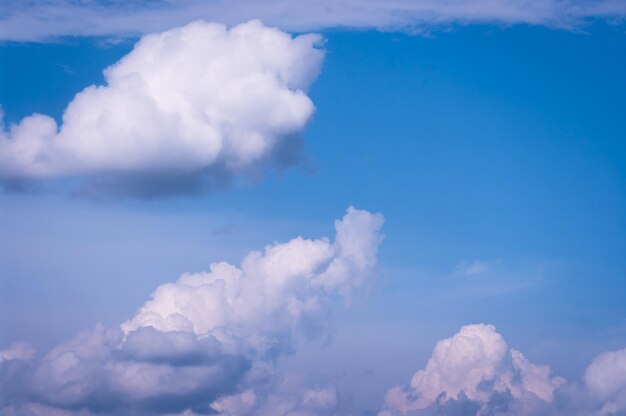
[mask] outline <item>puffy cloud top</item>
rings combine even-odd
[[[475,404],[474,414],[481,407],[488,407],[497,395],[520,401],[535,401],[552,402],[553,392],[564,380],[557,377],[551,378],[549,368],[532,364],[518,351],[509,348],[502,336],[498,333],[493,325],[475,324],[462,327],[459,332],[452,337],[438,342],[425,368],[416,372],[408,386],[391,388],[386,395],[387,410],[381,414],[406,413],[435,406],[445,406],[447,401],[463,401]]]
[[[302,35],[294,38],[279,30],[266,27],[259,21],[252,21],[228,29],[223,25],[197,21],[183,27],[144,36],[129,54],[104,71],[106,86],[89,86],[74,97],[65,110],[61,127],[49,115],[33,114],[0,134],[0,177],[8,180],[79,175],[124,175],[128,177],[193,176],[204,174],[214,181],[241,174],[285,157],[284,149],[305,126],[313,113],[314,105],[305,92],[318,74],[324,54],[320,47],[322,40],[318,35]]]

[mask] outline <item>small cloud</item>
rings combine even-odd
[[[64,73],[71,76],[71,75],[75,75],[75,71],[68,65],[66,64],[62,64],[61,67]]]
[[[493,272],[502,262],[498,260],[494,261],[488,261],[477,259],[469,261],[467,260],[460,261],[454,269],[458,272],[470,276],[475,276],[489,274]]]
[[[438,342],[425,368],[416,372],[408,385],[395,387],[388,391],[385,398],[386,407],[379,415],[403,415],[425,409],[438,409],[438,414],[499,414],[532,415],[548,407],[553,400],[555,390],[565,382],[563,378],[550,376],[550,368],[530,363],[521,352],[509,348],[502,336],[498,333],[493,325],[475,324],[463,326],[454,336]]]
[[[212,230],[211,235],[212,235],[216,237],[223,237],[232,235],[237,233],[239,230],[237,227],[233,226],[223,226]]]

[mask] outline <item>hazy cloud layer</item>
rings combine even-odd
[[[250,253],[238,267],[225,263],[213,263],[209,272],[183,275],[177,282],[160,286],[136,316],[117,328],[105,329],[100,326],[56,347],[42,357],[33,360],[26,347],[16,347],[2,352],[0,371],[5,414],[34,415],[97,413],[122,415],[186,413],[259,414],[290,414],[329,414],[338,402],[334,389],[325,387],[312,388],[294,383],[274,373],[274,363],[277,358],[294,350],[298,339],[308,339],[324,334],[332,307],[332,299],[339,295],[348,296],[372,276],[383,219],[381,215],[349,208],[347,214],[335,223],[336,237],[334,241],[327,239],[310,240],[299,237],[286,243],[267,246],[264,251]]]
[[[372,0],[313,1],[307,0],[292,3],[279,0],[250,0],[224,1],[183,0],[174,2],[159,0],[154,1],[138,0],[129,1],[91,0],[87,1],[67,0],[39,0],[31,1],[9,0],[0,19],[0,40],[45,40],[51,37],[70,35],[129,35],[163,30],[201,18],[233,24],[255,18],[287,30],[303,31],[333,28],[349,28],[418,31],[428,30],[443,25],[483,23],[510,24],[531,24],[562,28],[578,27],[588,20],[597,18],[622,20],[626,14],[626,3],[622,0],[538,0],[534,1],[516,0],[398,0],[394,1]]]
[[[24,118],[19,124],[6,127],[0,131],[0,178],[7,183],[64,176],[91,178],[87,187],[129,193],[151,194],[196,191],[208,187],[223,187],[234,178],[253,174],[267,166],[283,167],[297,160],[301,144],[297,134],[303,130],[315,110],[306,90],[318,74],[324,54],[320,47],[322,40],[316,35],[291,36],[253,21],[228,29],[222,25],[197,21],[184,27],[144,36],[129,54],[105,70],[106,85],[88,87],[76,95],[64,111],[62,124],[58,127],[53,117],[37,114]]]
[[[406,414],[436,408],[439,413],[448,414],[505,414],[528,415],[537,414],[543,409],[547,408],[553,400],[555,389],[564,383],[563,379],[551,376],[549,368],[530,363],[521,352],[509,348],[505,341],[492,325],[476,324],[462,327],[459,332],[452,337],[438,342],[425,368],[416,372],[408,386],[401,386],[390,389],[385,398],[386,408],[380,415]]]

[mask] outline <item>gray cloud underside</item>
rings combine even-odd
[[[520,351],[510,348],[493,325],[474,324],[462,327],[458,333],[437,343],[425,367],[415,373],[408,384],[397,386],[389,390],[385,397],[385,407],[377,416],[473,416],[626,416],[626,349],[606,352],[597,356],[587,368],[584,379],[579,381],[569,381],[553,375],[549,367],[532,363]]]

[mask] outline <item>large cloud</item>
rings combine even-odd
[[[565,381],[558,377],[551,377],[549,368],[530,363],[521,352],[509,348],[504,340],[492,325],[475,324],[462,327],[459,332],[452,337],[438,342],[425,368],[416,372],[408,386],[401,386],[390,389],[385,398],[386,408],[380,415],[406,414],[435,408],[441,414],[501,414],[530,415],[537,414],[552,401],[555,389]]]
[[[383,219],[381,215],[350,208],[344,218],[335,222],[336,238],[311,240],[298,237],[286,243],[267,246],[262,252],[253,252],[246,256],[240,267],[224,263],[213,263],[209,272],[183,275],[177,282],[160,286],[135,316],[117,328],[105,329],[100,326],[56,347],[39,359],[31,360],[32,351],[22,344],[2,352],[1,374],[6,414],[65,414],[60,412],[112,413],[118,415],[154,414],[180,412],[237,414],[238,407],[250,408],[244,413],[271,414],[271,409],[284,409],[302,414],[324,414],[337,405],[333,389],[301,387],[292,391],[274,372],[273,364],[280,355],[291,352],[299,340],[313,337],[325,330],[335,295],[349,296],[373,275]]]
[[[49,116],[37,114],[27,117],[0,135],[0,177],[7,181],[18,181],[24,179],[87,175],[102,186],[132,187],[129,183],[139,182],[143,188],[154,192],[223,185],[230,178],[251,173],[263,166],[290,163],[296,158],[300,139],[294,136],[304,128],[314,111],[314,105],[305,92],[318,73],[324,54],[320,49],[321,39],[318,35],[302,35],[295,38],[276,29],[266,27],[256,20],[228,29],[222,25],[197,21],[184,27],[144,36],[127,56],[105,70],[106,85],[88,87],[74,97],[65,110],[61,127]]]
[[[581,1],[559,0],[400,0],[392,1],[370,0],[302,0],[296,5],[279,0],[240,0],[234,3],[230,1],[179,0],[175,2],[138,0],[125,1],[97,0],[39,0],[31,1],[9,0],[0,19],[0,40],[44,40],[54,36],[73,35],[125,35],[163,30],[202,17],[233,24],[253,18],[258,18],[287,30],[317,30],[329,28],[357,28],[391,30],[427,30],[437,25],[484,23],[511,24],[533,24],[565,28],[577,27],[586,20],[596,18],[623,19],[626,14],[626,3],[622,0],[599,0]]]

